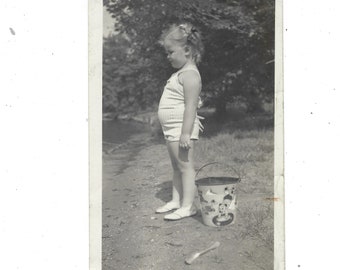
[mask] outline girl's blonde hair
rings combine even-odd
[[[173,24],[168,28],[163,31],[159,43],[163,46],[166,39],[170,39],[178,43],[182,46],[186,46],[190,47],[192,54],[193,59],[197,65],[200,62],[204,51],[203,43],[201,38],[201,34],[198,29],[194,27],[191,23],[182,23],[180,24]]]

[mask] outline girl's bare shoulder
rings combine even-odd
[[[201,78],[198,70],[194,69],[186,69],[188,70],[184,70],[178,74],[178,78],[179,82],[183,85],[184,82],[189,82],[193,83],[197,82],[199,83],[201,82]]]

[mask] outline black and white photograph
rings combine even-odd
[[[332,0],[287,1],[177,0],[90,0],[59,1],[37,0],[2,0],[0,4],[0,67],[1,73],[0,108],[1,135],[0,150],[0,230],[1,270],[44,270],[199,269],[275,269],[337,269],[340,219],[338,219],[340,128],[339,31],[339,2]]]
[[[275,241],[280,241],[283,248],[283,238],[274,238],[274,204],[283,204],[283,197],[275,195],[275,163],[281,168],[283,159],[273,153],[280,145],[280,140],[275,144],[274,137],[279,120],[274,115],[282,113],[280,105],[275,104],[275,61],[275,0],[240,1],[212,0],[167,1],[143,0],[127,1],[105,0],[103,4],[102,89],[102,270],[125,269],[224,269],[274,269]]]

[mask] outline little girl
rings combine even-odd
[[[172,66],[178,71],[171,76],[166,85],[159,104],[158,117],[162,127],[173,169],[173,177],[172,200],[156,210],[156,213],[165,213],[173,210],[177,210],[164,216],[164,220],[176,220],[195,215],[197,211],[193,203],[196,191],[195,180],[195,174],[193,158],[194,146],[199,137],[200,123],[197,114],[197,110],[200,100],[199,96],[201,89],[201,78],[197,66],[201,59],[203,51],[203,46],[200,33],[190,23],[186,23],[178,25],[173,25],[162,34],[160,42],[166,51],[168,59]]]

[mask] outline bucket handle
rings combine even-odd
[[[200,167],[197,171],[195,177],[196,180],[197,178],[197,177],[200,171],[204,168],[210,165],[215,164],[219,164],[224,165],[220,162],[209,162],[211,163],[207,163]],[[240,174],[236,169],[229,165],[225,165],[230,168],[237,174],[238,178],[238,182],[242,181],[241,180],[241,176]]]

